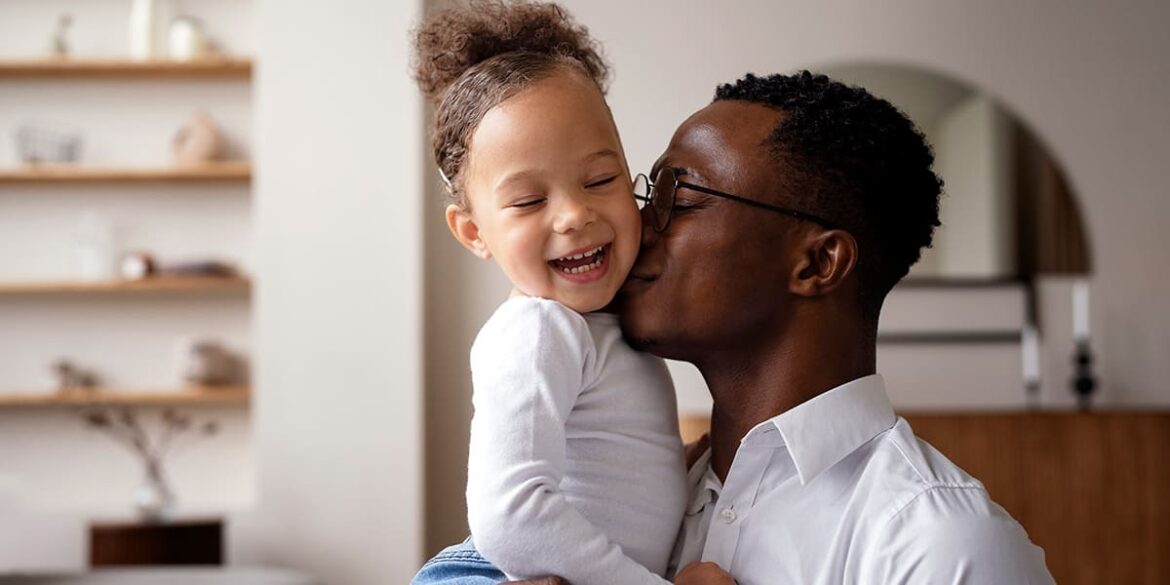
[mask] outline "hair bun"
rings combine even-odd
[[[420,89],[431,101],[438,101],[447,88],[471,68],[498,55],[514,52],[529,52],[560,55],[577,60],[592,79],[604,88],[608,70],[597,45],[590,37],[586,28],[577,24],[567,12],[554,3],[510,2],[499,0],[471,0],[455,7],[438,11],[427,18],[415,33],[414,77]]]

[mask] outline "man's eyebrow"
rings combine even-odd
[[[695,178],[702,181],[704,177],[702,173],[692,168],[680,167],[672,167],[677,177],[688,177]]]

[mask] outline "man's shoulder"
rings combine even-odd
[[[928,443],[916,437],[904,419],[899,418],[895,426],[878,436],[857,454],[865,458],[856,488],[869,492],[869,516],[865,533],[873,540],[865,555],[867,561],[881,568],[888,582],[933,582],[957,580],[974,583],[1010,582],[1027,583],[1052,583],[1044,566],[1043,552],[1031,543],[1022,526],[992,500],[981,483]]]
[[[876,501],[872,502],[880,511],[880,520],[889,521],[906,512],[919,500],[941,494],[950,494],[942,499],[937,513],[944,515],[952,511],[965,513],[996,513],[995,507],[981,483],[924,440],[917,437],[904,419],[899,418],[894,426],[877,436],[854,456],[861,456],[857,481],[867,486]]]

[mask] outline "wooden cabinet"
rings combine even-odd
[[[1048,566],[1056,582],[1065,585],[1099,585],[1107,583],[1150,585],[1170,583],[1170,412],[1120,411],[1112,412],[902,413],[917,434],[983,483],[993,499],[1022,524],[1033,541],[1044,549]],[[683,417],[681,422],[685,438],[695,438],[709,427],[707,417]]]
[[[90,528],[90,565],[94,567],[158,565],[223,565],[223,522],[219,520],[199,520],[151,524],[137,523],[117,523],[93,524]]]

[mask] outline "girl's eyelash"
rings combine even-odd
[[[544,202],[544,198],[539,198],[535,199],[523,200],[512,204],[511,207],[516,208],[525,208],[534,206],[540,204]]]
[[[586,185],[586,188],[591,188],[603,186],[612,182],[617,179],[617,175],[605,178]]]

